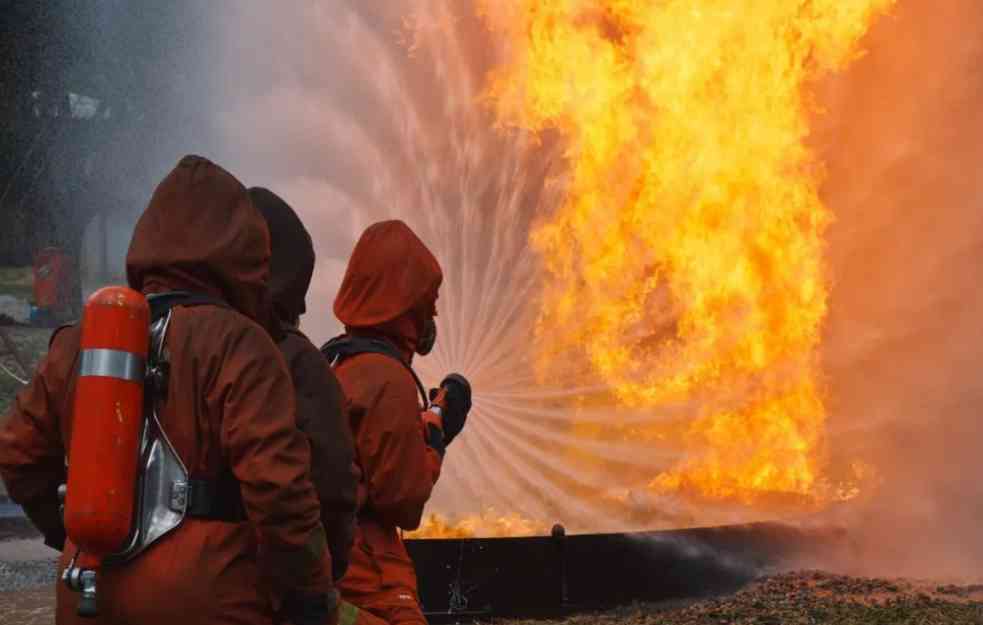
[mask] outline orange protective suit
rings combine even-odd
[[[77,595],[58,582],[57,623],[172,625],[179,622],[255,624],[272,623],[275,598],[291,591],[313,594],[331,592],[330,566],[316,493],[308,475],[309,445],[295,423],[294,392],[286,366],[269,333],[277,331],[267,292],[270,248],[266,226],[240,183],[221,168],[200,157],[185,157],[158,187],[136,227],[127,258],[128,284],[145,293],[187,290],[223,299],[232,309],[206,305],[174,308],[165,346],[171,364],[168,394],[159,411],[163,428],[193,477],[212,479],[230,473],[238,480],[246,521],[230,522],[190,518],[131,562],[101,567],[99,581],[99,617],[94,621],[76,616]],[[65,480],[65,458],[74,426],[71,411],[79,351],[79,328],[71,327],[56,334],[29,387],[19,394],[0,433],[0,473],[12,498],[29,509],[46,536],[58,534],[56,487]],[[75,550],[70,542],[65,546],[59,573]]]
[[[352,356],[338,363],[335,371],[353,406],[352,430],[355,436],[357,462],[362,471],[359,519],[348,572],[339,585],[343,598],[393,624],[427,624],[419,605],[415,570],[398,531],[418,528],[424,507],[440,474],[441,455],[426,444],[417,385],[409,371],[397,361],[381,354],[367,353]],[[435,314],[435,304],[443,273],[437,261],[415,234],[402,221],[386,221],[370,226],[357,243],[334,305],[335,315],[344,323],[349,334],[383,339],[396,346],[408,365],[428,318]]]

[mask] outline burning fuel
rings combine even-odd
[[[945,263],[951,240],[929,227],[944,213],[956,224],[955,202],[939,204],[907,182],[937,177],[939,187],[962,189],[971,156],[950,169],[944,139],[968,122],[939,130],[934,125],[959,118],[951,94],[978,93],[971,31],[980,7],[965,0],[937,13],[933,3],[836,4],[748,2],[727,14],[725,4],[650,2],[644,12],[623,2],[540,3],[537,15],[520,2],[484,2],[479,23],[474,3],[405,1],[302,14],[278,46],[298,50],[298,59],[337,59],[333,70],[359,93],[292,78],[271,95],[239,100],[229,135],[252,169],[295,196],[323,249],[346,254],[345,232],[394,215],[413,225],[449,269],[439,302],[439,337],[435,352],[417,363],[424,382],[435,384],[447,370],[460,370],[475,381],[475,407],[467,429],[448,456],[422,532],[534,533],[562,521],[572,533],[677,527],[782,518],[878,490],[853,470],[851,460],[863,456],[893,483],[894,460],[870,451],[885,440],[876,426],[903,412],[920,424],[926,418],[918,401],[902,402],[890,371],[871,381],[874,354],[931,333],[935,325],[910,311],[967,261]],[[305,327],[314,337],[332,336],[330,302],[340,277],[329,258],[321,265]],[[903,252],[875,265],[878,285],[867,284],[855,261],[915,245],[915,230],[937,236],[909,261]],[[912,400],[923,394],[922,377],[911,372],[903,385]],[[249,33],[267,34],[268,14],[252,11]],[[416,33],[407,46],[392,36],[407,20]],[[941,35],[932,40],[919,33],[928,15]],[[267,96],[290,113],[269,120]],[[530,520],[532,529],[498,523],[498,517]],[[952,301],[964,302],[970,279],[951,291]],[[279,85],[273,66],[257,83]],[[229,40],[244,41],[240,18]],[[909,158],[898,183],[898,154]],[[950,254],[975,258],[953,242]],[[954,228],[969,241],[973,228]],[[868,48],[872,58],[850,64]]]
[[[486,95],[501,125],[539,133],[555,130],[566,144],[566,201],[530,234],[545,267],[545,285],[536,328],[540,380],[566,374],[575,361],[611,386],[621,406],[651,409],[687,402],[694,408],[685,417],[641,428],[683,452],[676,464],[650,480],[654,492],[690,492],[702,497],[752,502],[777,494],[815,503],[850,493],[824,479],[825,396],[817,352],[830,289],[824,265],[824,232],[833,217],[819,196],[823,167],[806,145],[811,115],[810,82],[839,70],[859,54],[861,39],[873,21],[889,9],[894,0],[758,0],[746,2],[671,0],[662,2],[514,0],[478,3],[488,28],[505,44],[507,59],[493,71]]]
[[[453,519],[438,513],[428,514],[417,531],[406,533],[405,538],[438,538],[443,539],[485,537],[507,537],[547,535],[551,529],[547,524],[526,518],[516,513],[501,513],[493,509],[489,509],[478,515],[472,515],[460,520]]]

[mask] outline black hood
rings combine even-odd
[[[269,285],[275,311],[283,322],[292,323],[306,311],[305,299],[310,283],[315,263],[315,254],[311,237],[294,210],[281,198],[269,190],[261,187],[252,187],[248,191],[254,205],[263,216],[269,229],[271,245],[271,274]]]

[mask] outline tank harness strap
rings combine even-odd
[[[186,513],[189,517],[210,520],[233,522],[241,521],[246,519],[238,483],[232,476],[211,480],[205,479],[189,478]]]
[[[229,522],[240,522],[246,518],[238,482],[230,472],[218,478],[203,478],[189,477],[183,495],[187,501],[186,517]],[[226,302],[209,295],[180,291],[148,295],[148,300],[151,310],[151,326],[168,315],[175,306],[189,307],[207,305],[225,308],[231,308]],[[167,363],[153,362],[151,366],[163,364],[166,377]],[[151,361],[156,356],[151,349]],[[166,389],[166,379],[161,387]],[[175,496],[181,496],[180,490]]]
[[[412,376],[422,399],[422,410],[429,409],[429,401],[427,393],[423,384],[413,369],[403,358],[397,348],[387,341],[380,339],[342,335],[330,340],[321,347],[321,352],[333,366],[344,359],[357,354],[366,353],[372,353],[384,355],[397,360]]]
[[[220,299],[208,295],[181,291],[165,292],[147,296],[151,311],[150,320],[152,324],[167,315],[173,307],[180,306],[189,307],[203,305],[210,305],[225,308],[231,308],[228,304]]]
[[[71,323],[67,323],[59,326],[53,330],[49,338],[48,346],[49,350],[53,346],[56,336],[62,331],[67,329],[78,325],[77,321]]]

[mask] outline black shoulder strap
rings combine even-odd
[[[387,356],[396,360],[406,368],[413,378],[420,393],[424,410],[429,407],[429,400],[424,386],[412,367],[404,360],[398,349],[386,340],[363,337],[355,337],[348,335],[341,335],[330,340],[321,347],[321,352],[332,366],[353,355],[365,353],[373,353]]]
[[[170,365],[165,356],[158,360],[156,346],[162,346],[166,323],[159,323],[174,308],[180,306],[187,307],[209,305],[224,308],[231,308],[227,303],[217,298],[203,294],[181,291],[147,295],[150,308],[151,343],[147,381],[150,386],[145,394],[146,408],[148,414],[152,409],[153,401],[166,401],[170,370]],[[190,475],[183,491],[186,502],[187,517],[236,523],[246,519],[238,481],[228,468],[214,478],[200,478]]]
[[[181,291],[176,291],[148,295],[147,299],[150,307],[150,343],[148,351],[147,376],[148,391],[144,394],[151,403],[156,398],[167,398],[170,364],[163,349],[163,345],[165,338],[167,321],[163,321],[174,307],[183,306],[211,305],[227,308],[227,303],[211,296]]]
[[[61,325],[54,329],[52,333],[49,338],[48,349],[50,350],[54,342],[56,337],[60,332],[64,330],[72,327],[78,324],[78,322],[73,322]]]
[[[165,316],[174,306],[190,306],[209,305],[228,308],[228,304],[221,300],[207,295],[182,291],[165,292],[147,296],[150,307],[150,321],[151,325]]]
[[[230,307],[223,301],[207,295],[181,291],[147,295],[147,299],[150,307],[150,324],[152,325],[167,314],[175,306],[213,305],[226,308]],[[48,344],[49,350],[59,332],[79,324],[78,321],[61,325],[54,330],[50,336]]]

